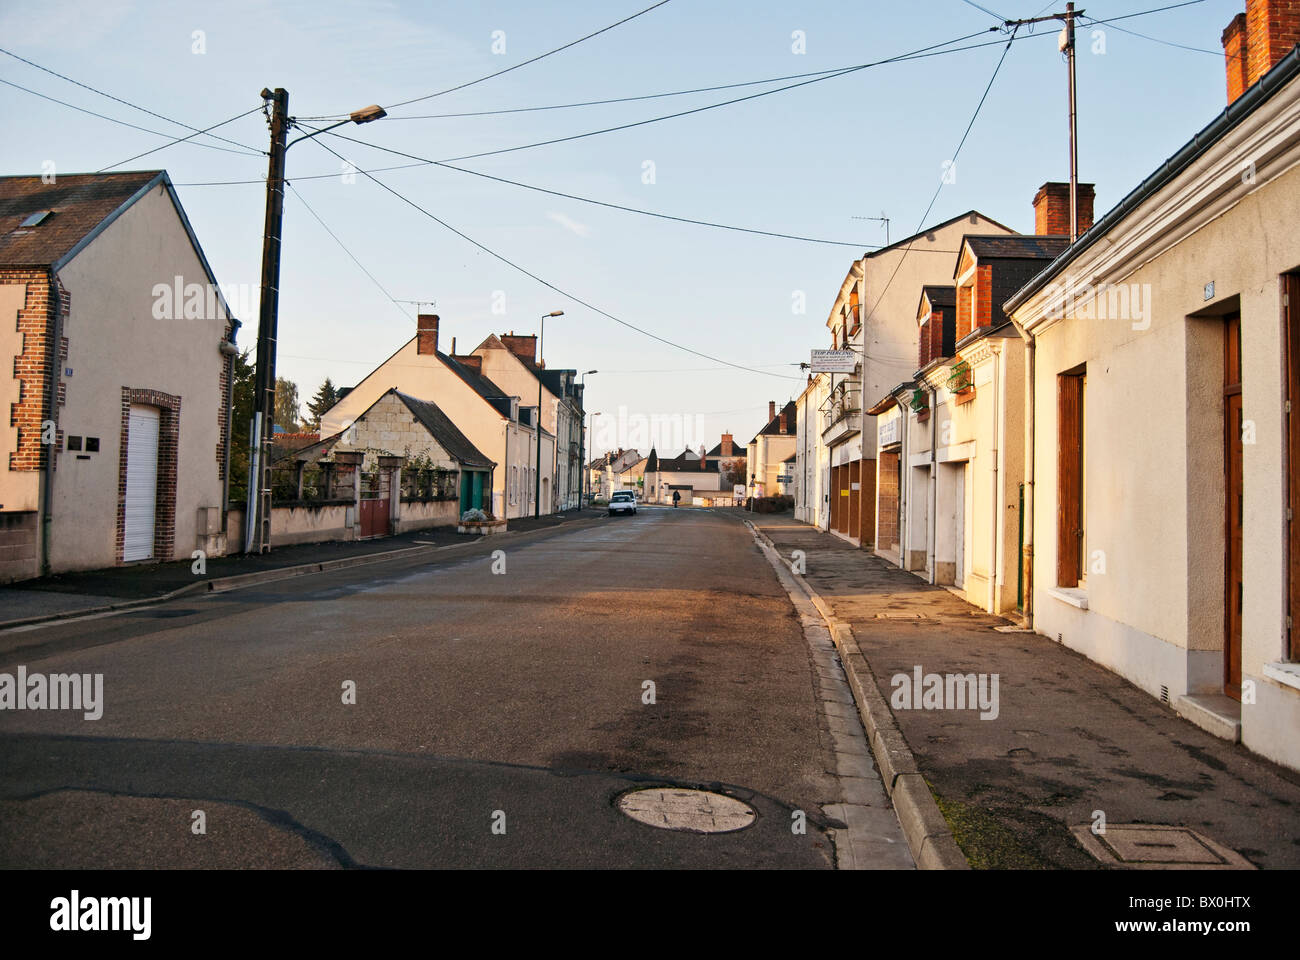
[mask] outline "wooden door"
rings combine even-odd
[[[387,470],[380,470],[375,473],[363,475],[360,509],[361,538],[381,537],[391,534],[390,514],[391,506],[391,473]]]
[[[1287,581],[1288,600],[1287,611],[1288,649],[1292,660],[1300,659],[1300,577],[1300,274],[1285,275],[1283,291],[1287,348],[1286,422],[1287,426],[1287,462],[1285,479],[1287,486],[1287,540],[1288,544]]]
[[[861,524],[862,516],[860,496],[861,486],[861,460],[854,460],[848,466],[847,486],[850,490],[848,516],[848,527],[847,531],[849,536],[861,540],[862,535]]]
[[[1240,315],[1230,315],[1225,320],[1224,357],[1225,539],[1225,628],[1224,651],[1224,693],[1238,701],[1241,697],[1241,663],[1243,584],[1242,568],[1243,528],[1243,435],[1241,381]]]

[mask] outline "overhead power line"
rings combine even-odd
[[[955,164],[997,78],[1015,39],[1018,28],[1013,28],[993,73],[949,162],[950,167]],[[912,242],[909,242],[875,303],[863,321],[864,327],[879,307],[912,248]],[[944,186],[942,177],[913,235],[920,235]]]
[[[262,106],[258,105],[233,117],[185,136],[177,138],[173,138],[168,142],[143,152],[103,167],[98,172],[102,172],[125,164],[179,144],[191,141],[193,137],[205,134],[212,130],[228,124],[261,110]]]
[[[734,363],[702,352],[665,338],[629,322],[550,282],[471,237],[369,173],[364,173],[370,180],[400,200],[488,255],[562,296],[625,327],[666,345],[709,361],[760,375],[785,379],[798,379]],[[315,139],[314,143],[354,169],[354,164],[325,143]]]
[[[81,88],[154,117],[196,132],[201,133],[199,129],[88,85],[14,53],[1,47],[0,52],[35,68]],[[256,148],[243,143],[213,134],[207,134],[213,138],[257,153]]]
[[[39,92],[0,77],[0,83],[14,88],[43,99],[121,126],[163,137],[172,137],[172,134],[150,129],[97,112]],[[245,156],[265,156],[250,149],[239,150],[215,144],[192,141],[192,145]],[[264,180],[250,181],[252,182],[264,182]]]
[[[405,320],[410,321],[412,317],[403,306],[361,262],[292,184],[288,183],[289,188],[311,215],[356,265],[384,295],[390,301],[400,310]]]
[[[371,144],[331,132],[326,135],[396,155],[410,158],[426,164],[552,196],[654,218],[769,237],[821,244],[845,246],[861,249],[869,249],[879,245],[823,239],[737,226],[666,214],[594,199],[534,185],[438,161],[430,160],[400,151]],[[300,122],[299,125],[313,131],[319,129]]]
[[[385,108],[390,111],[399,107],[431,99],[464,89],[511,72],[534,63],[582,43],[638,18],[670,2],[670,0],[660,0],[650,6],[607,26],[560,46],[521,62],[470,81],[453,86],[440,91],[392,104]],[[305,119],[335,119],[346,114],[304,118]]]

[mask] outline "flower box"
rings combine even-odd
[[[480,521],[458,521],[457,534],[474,535],[488,535],[505,533],[507,521],[503,518]]]

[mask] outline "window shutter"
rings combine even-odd
[[[1082,389],[1083,377],[1075,375],[1059,375],[1058,380],[1058,540],[1057,550],[1058,585],[1064,587],[1076,587],[1080,579],[1081,461]]]

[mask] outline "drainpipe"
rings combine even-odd
[[[930,421],[931,425],[929,499],[930,514],[928,520],[929,532],[927,548],[930,570],[929,581],[932,585],[937,583],[937,493],[938,481],[937,458],[937,402],[938,388],[926,385],[930,395]]]
[[[992,518],[991,534],[992,552],[992,567],[990,579],[988,608],[990,613],[997,614],[997,588],[1001,579],[999,561],[1001,501],[1000,496],[1000,458],[1003,447],[1002,441],[1005,424],[1001,415],[999,397],[1001,384],[999,379],[1004,370],[1000,350],[992,350],[994,368],[992,382],[994,389],[993,403],[994,447],[992,451],[992,498],[991,502]]]
[[[41,548],[41,572],[44,577],[51,573],[50,552],[50,537],[53,515],[53,494],[55,471],[55,457],[58,445],[58,386],[62,370],[61,342],[62,338],[63,308],[58,277],[55,271],[51,270],[49,281],[49,298],[54,306],[53,333],[50,346],[49,367],[50,376],[47,387],[46,419],[54,423],[54,442],[45,446],[45,479],[42,501]]]
[[[223,461],[223,478],[221,531],[223,535],[228,533],[230,470],[233,417],[233,401],[235,389],[233,363],[238,351],[235,341],[240,322],[230,317],[231,330],[228,339],[222,341],[219,347],[220,352],[226,356],[226,376],[228,385],[225,418],[225,439]]]
[[[1036,335],[1027,331],[1028,377],[1027,392],[1028,442],[1025,491],[1025,524],[1023,562],[1023,606],[1022,613],[1026,628],[1032,631],[1034,627],[1033,584],[1034,571],[1033,548],[1035,526],[1034,519],[1034,489],[1036,454]]]

